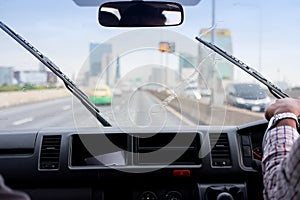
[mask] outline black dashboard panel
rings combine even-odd
[[[199,166],[201,162],[199,155],[201,146],[200,133],[185,132],[184,134],[168,132],[163,132],[159,134],[147,133],[135,133],[130,135],[123,133],[90,134],[75,134],[71,136],[70,154],[71,160],[70,167],[82,167],[87,166],[89,167],[100,168],[113,166],[115,168],[123,168],[125,167],[138,168],[142,166],[157,166],[161,165],[180,166],[191,165]]]
[[[6,145],[0,145],[0,172],[7,184],[13,188],[25,191],[34,199],[103,199],[107,200],[116,199],[212,199],[225,192],[236,199],[262,199],[262,178],[259,166],[261,153],[260,144],[267,125],[265,121],[258,122],[238,127],[184,127],[180,130],[164,129],[155,134],[146,129],[141,131],[133,130],[127,134],[116,128],[71,130],[49,129],[37,131],[32,130],[13,132],[0,132],[0,138],[6,138]],[[19,144],[20,133],[24,139],[24,143]]]

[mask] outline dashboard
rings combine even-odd
[[[263,120],[236,127],[232,126],[228,127],[215,126],[182,127],[179,131],[168,127],[155,134],[150,129],[132,130],[126,133],[117,128],[65,130],[59,129],[4,131],[0,131],[0,174],[4,177],[6,184],[15,189],[24,191],[33,199],[78,199],[105,200],[128,199],[141,200],[164,199],[168,200],[191,199],[195,200],[218,199],[233,199],[237,200],[254,199],[262,199],[262,192],[263,188],[260,164],[262,156],[261,142],[268,123]]]

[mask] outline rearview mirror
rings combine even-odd
[[[180,25],[183,21],[183,9],[181,5],[177,3],[154,2],[134,1],[129,2],[111,2],[102,4],[99,9],[98,19],[100,24],[103,26],[112,27],[145,27],[168,26],[173,26]]]

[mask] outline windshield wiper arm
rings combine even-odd
[[[254,69],[250,67],[241,61],[215,45],[205,41],[198,37],[196,37],[196,40],[203,44],[226,59],[240,68],[246,72],[265,85],[273,95],[277,98],[282,98],[289,97],[289,95],[285,93],[279,88]]]
[[[54,63],[40,52],[27,41],[17,34],[15,32],[2,22],[0,20],[0,28],[3,30],[10,36],[19,43],[32,54],[46,66],[58,77],[63,81],[67,89],[82,102],[82,103],[97,119],[102,125],[106,127],[110,127],[112,125],[104,119],[101,115],[99,110],[98,109],[89,99],[86,94],[79,89],[73,82],[73,81],[66,76]]]

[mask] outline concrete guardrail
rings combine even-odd
[[[253,112],[243,109],[236,108],[231,106],[221,106],[209,105],[209,103],[198,100],[198,101],[193,99],[182,97],[178,97],[172,101],[168,104],[174,109],[187,115],[193,119],[201,122],[205,124],[218,125],[239,125],[259,120],[264,119],[264,113],[257,113]],[[163,92],[148,91],[161,100],[165,100],[169,95]]]
[[[20,91],[6,92],[0,92],[0,97],[1,101],[0,102],[0,108],[2,108],[31,103],[43,101],[60,98],[66,97],[71,95],[70,92],[63,88],[59,89],[36,90]]]

